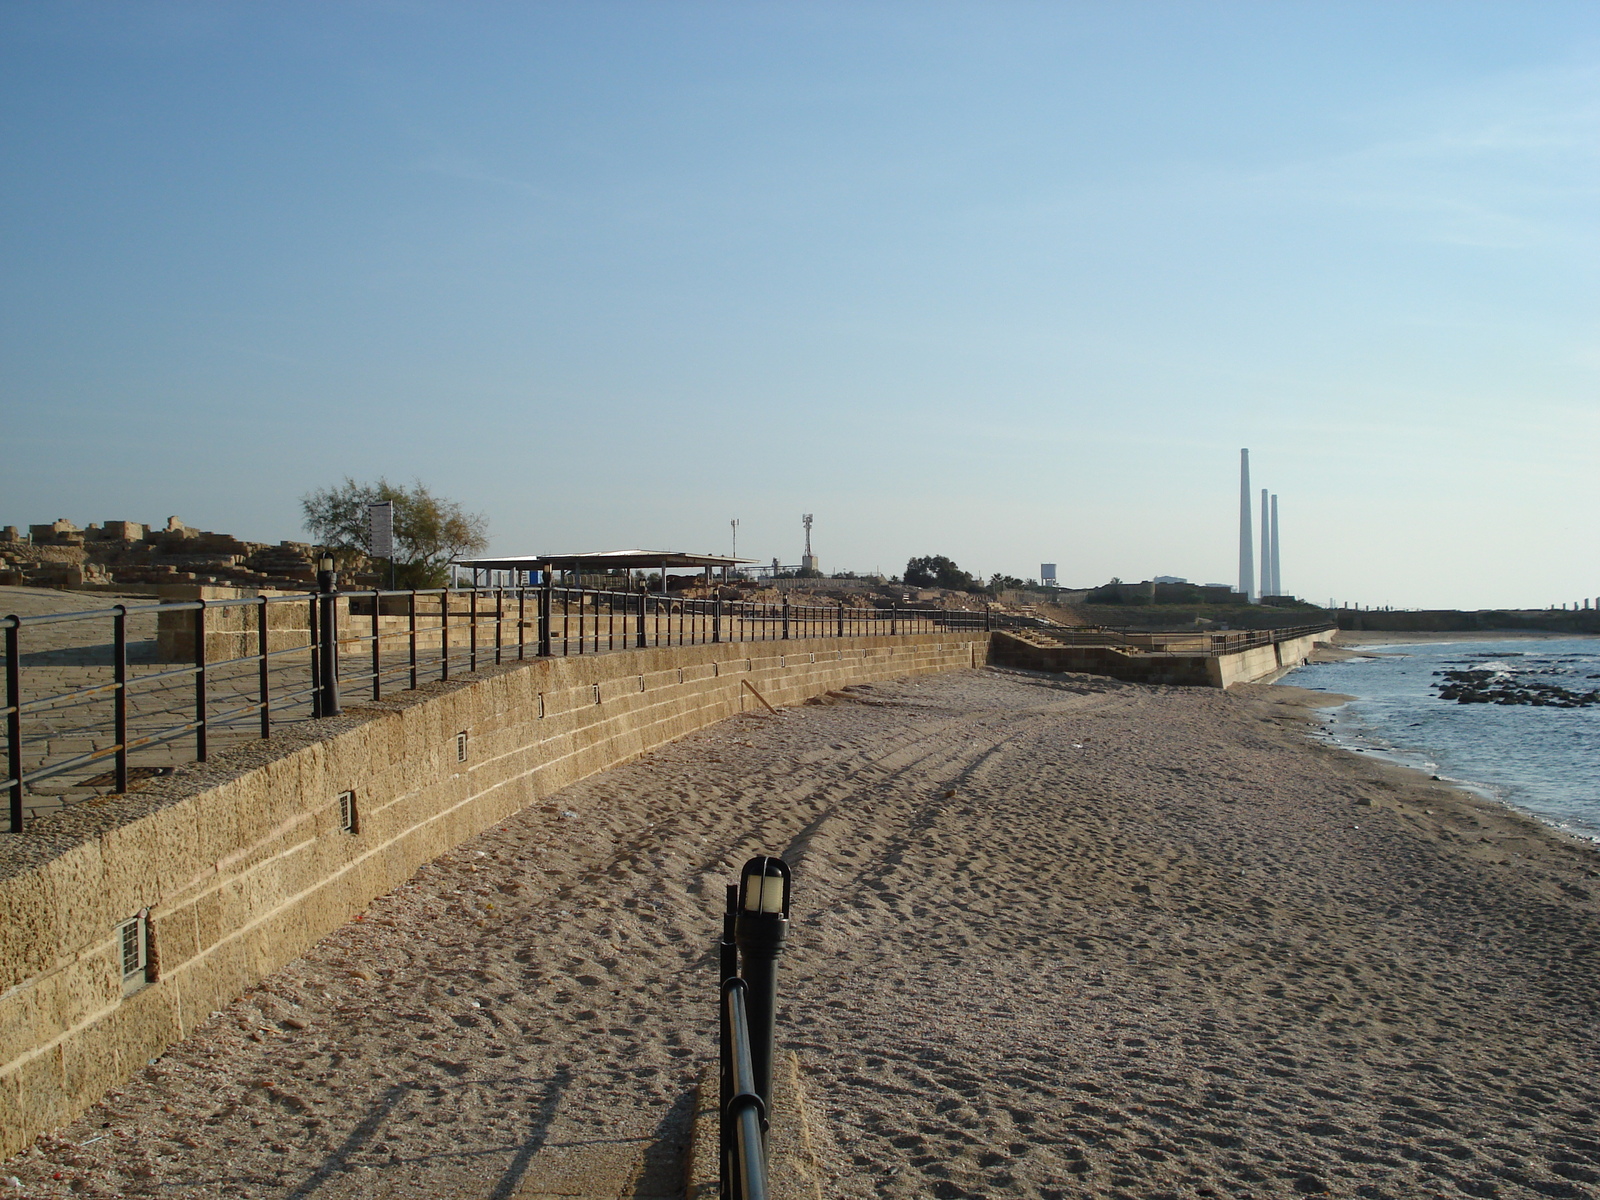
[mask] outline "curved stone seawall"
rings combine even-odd
[[[0,845],[0,1151],[12,1154],[43,1131],[69,1120],[240,994],[406,880],[422,865],[507,816],[577,780],[742,711],[765,711],[747,683],[775,707],[855,683],[979,666],[987,662],[989,633],[947,634],[691,646],[531,661],[449,684],[432,684],[233,752],[127,795],[74,806]],[[146,918],[149,966],[125,981],[121,928],[136,916]],[[345,829],[344,792],[353,800],[354,829]]]
[[[1317,643],[1328,641],[1334,635],[1331,629],[1270,644],[1218,655],[1130,652],[1111,646],[1040,645],[1000,631],[992,635],[990,658],[997,664],[1051,672],[1076,672],[1103,675],[1140,683],[1227,688],[1236,683],[1269,680],[1282,672],[1302,664]]]

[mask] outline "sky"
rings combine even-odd
[[[0,7],[0,523],[166,519],[259,541],[302,540],[300,497],[343,479],[417,481],[487,517],[495,554],[643,547],[728,552],[735,517],[740,556],[797,563],[806,512],[823,570],[901,572],[908,557],[943,553],[970,571],[1034,577],[1046,561],[1072,586],[1169,574],[1204,582],[1237,580],[1238,450],[1250,447],[1254,482],[1280,495],[1284,589],[1313,600],[1410,607],[1546,606],[1600,594],[1600,526],[1593,514],[1600,432],[1600,4],[1582,3],[1017,2],[465,3],[32,2]]]

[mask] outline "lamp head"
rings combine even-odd
[[[759,856],[749,860],[741,872],[739,909],[742,914],[759,914],[787,919],[789,914],[791,875],[788,865],[780,858],[769,856]]]
[[[318,566],[319,570],[327,572],[335,570],[335,561],[331,554],[325,553],[320,558]]]

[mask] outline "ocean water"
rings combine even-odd
[[[1333,711],[1325,730],[1334,741],[1350,749],[1378,755],[1477,790],[1579,836],[1600,842],[1600,705],[1570,708],[1459,702],[1441,699],[1435,686],[1447,682],[1442,672],[1454,670],[1494,671],[1491,683],[1552,684],[1578,694],[1600,689],[1600,638],[1444,642],[1360,647],[1385,657],[1307,666],[1287,674],[1281,683],[1358,697]]]

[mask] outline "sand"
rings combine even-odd
[[[795,922],[784,964],[782,1043],[801,1063],[818,1197],[1589,1196],[1600,1194],[1600,856],[1510,811],[1305,736],[1323,694],[1259,685],[1226,693],[985,670],[855,689],[837,703],[730,721],[560,793],[458,849],[242,999],[78,1121],[0,1167],[0,1195],[82,1195],[396,1197],[668,1196],[680,1188],[694,1082],[713,1053],[713,942],[724,883],[750,853],[781,852],[795,865]]]

